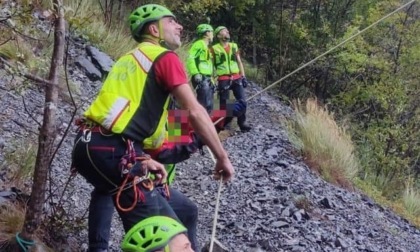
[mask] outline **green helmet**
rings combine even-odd
[[[224,29],[228,29],[224,26],[218,26],[215,30],[214,35],[217,36],[220,31]]]
[[[152,251],[165,248],[173,237],[188,230],[174,219],[164,216],[154,216],[143,220],[131,228],[125,236],[122,243],[121,247],[124,252],[145,252]]]
[[[164,7],[160,5],[154,4],[148,4],[141,6],[132,12],[129,17],[130,30],[135,40],[139,40],[139,32],[143,29],[144,25],[150,22],[156,21],[164,17],[170,16],[175,18],[175,15],[171,11]]]
[[[196,32],[198,36],[202,36],[204,33],[209,31],[213,32],[213,29],[211,25],[207,24],[201,24],[197,26],[196,31]]]

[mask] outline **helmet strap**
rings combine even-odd
[[[164,252],[170,252],[169,245],[169,244],[164,247]]]
[[[159,40],[157,39],[158,38],[149,34],[144,34],[141,36],[142,40],[146,40],[152,42],[159,42]]]
[[[163,30],[162,19],[159,19],[158,23],[159,35],[158,41],[161,46],[167,49],[171,50],[171,49],[168,45],[166,41],[164,39],[164,35],[163,37],[164,32]]]

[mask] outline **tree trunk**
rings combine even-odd
[[[43,207],[45,200],[47,178],[51,156],[51,152],[54,148],[54,140],[56,137],[56,114],[58,98],[58,84],[60,68],[63,63],[64,50],[65,28],[61,0],[55,0],[53,1],[56,14],[54,40],[54,46],[48,81],[54,85],[45,85],[46,89],[43,122],[39,134],[38,151],[35,166],[31,196],[25,218],[23,229],[20,237],[26,240],[33,240],[33,237],[38,228],[42,220]]]
[[[253,37],[252,44],[253,42],[252,49],[252,54],[253,66],[256,67],[257,63],[257,46],[256,31],[256,27],[255,29],[256,23],[255,18],[253,19],[252,28],[252,39]]]

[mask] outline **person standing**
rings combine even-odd
[[[198,102],[188,82],[185,70],[179,58],[173,50],[181,46],[181,34],[183,27],[177,22],[173,13],[165,7],[155,4],[146,4],[136,9],[129,17],[130,28],[133,37],[139,44],[136,48],[120,58],[113,66],[97,97],[84,113],[84,118],[80,122],[72,157],[73,167],[93,186],[95,194],[111,196],[126,232],[143,219],[157,215],[167,216],[180,221],[188,230],[188,236],[194,250],[197,250],[196,230],[197,218],[197,207],[182,193],[170,188],[171,197],[168,201],[153,187],[165,181],[167,174],[163,165],[150,157],[145,151],[161,148],[166,135],[167,109],[171,95],[175,98],[182,108],[188,112],[188,118],[195,132],[210,149],[216,157],[214,172],[214,179],[232,180],[234,173],[234,169],[207,112]],[[100,211],[100,206],[92,196],[89,212],[89,230],[96,227],[97,231],[101,229],[101,217],[94,211]],[[96,233],[91,236],[101,242],[89,245],[89,251],[107,251],[108,237],[93,237],[102,233]],[[152,181],[147,176],[151,173],[155,175],[156,180]],[[186,210],[185,205],[194,207],[190,210]],[[180,210],[176,206],[185,207]],[[97,226],[95,221],[100,221]]]
[[[191,77],[191,81],[193,86],[196,91],[198,101],[207,111],[210,114],[213,109],[213,100],[215,88],[214,84],[212,80],[213,70],[213,62],[212,55],[210,52],[209,47],[213,40],[213,29],[211,25],[207,24],[201,24],[197,26],[196,31],[198,38],[192,45],[189,51],[189,55],[187,61],[187,69]]]
[[[244,88],[246,88],[248,84],[245,73],[237,43],[230,42],[230,34],[228,30],[225,26],[218,26],[214,32],[219,42],[212,46],[212,52],[214,56],[214,66],[215,66],[218,83],[219,100],[220,104],[220,109],[224,109],[227,111],[235,111],[225,118],[224,125],[225,126],[229,125],[233,118],[233,116],[237,117],[237,122],[239,127],[242,132],[247,132],[251,130],[251,127],[246,122],[246,111],[247,105]],[[229,93],[231,89],[236,100],[236,102],[228,105]],[[229,108],[230,105],[234,108]]]

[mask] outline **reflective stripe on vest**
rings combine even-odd
[[[143,70],[144,72],[148,73],[150,69],[152,66],[153,62],[147,58],[147,56],[142,53],[139,49],[135,49],[133,53],[133,54],[140,66]]]

